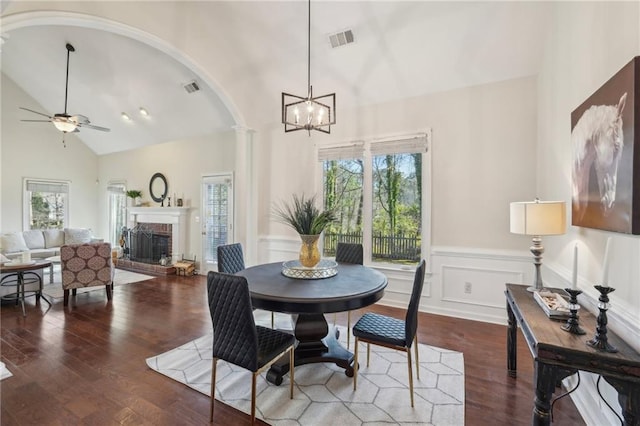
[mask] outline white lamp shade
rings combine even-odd
[[[563,201],[536,201],[527,202],[514,202],[510,203],[510,233],[530,235],[558,235],[566,233],[566,203]]]

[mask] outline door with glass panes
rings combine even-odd
[[[202,261],[201,265],[202,273],[205,274],[209,271],[217,271],[217,246],[228,244],[233,242],[233,197],[232,174],[223,174],[203,177],[202,184],[202,215],[201,219],[202,231]]]

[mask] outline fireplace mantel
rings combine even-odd
[[[128,227],[132,228],[140,223],[151,223],[172,224],[172,261],[174,262],[181,259],[183,254],[186,254],[188,229],[189,207],[128,207]]]

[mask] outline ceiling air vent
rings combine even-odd
[[[348,44],[354,42],[354,38],[352,30],[347,30],[345,31],[339,32],[335,34],[330,35],[329,38],[332,48],[334,48]]]
[[[183,85],[183,86],[187,93],[191,94],[192,93],[199,91],[200,89],[198,85],[195,81],[193,81]]]

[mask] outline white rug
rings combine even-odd
[[[264,373],[258,380],[256,416],[273,425],[336,425],[411,424],[453,426],[464,426],[464,362],[462,353],[420,344],[420,381],[414,376],[415,408],[410,407],[406,353],[372,345],[370,367],[366,368],[366,345],[362,344],[360,350],[360,368],[358,378],[358,389],[354,393],[352,378],[347,377],[343,370],[333,364],[312,364],[296,367],[295,374],[294,400],[289,399],[288,374],[280,387],[266,381]],[[146,360],[149,367],[206,395],[210,393],[212,335],[207,335],[172,350]],[[216,398],[221,401],[246,413],[250,412],[251,372],[219,360],[217,370]],[[256,322],[265,326],[270,326],[270,313],[256,310]],[[277,315],[276,327],[286,326],[291,329],[287,315]],[[341,343],[346,345],[346,330],[341,328]]]
[[[5,364],[4,362],[0,362],[0,380],[3,380],[12,376],[12,373],[7,369]]]
[[[114,286],[119,286],[133,283],[148,280],[155,277],[143,274],[119,269],[115,269]],[[45,284],[43,287],[43,293],[47,296],[57,299],[64,297],[64,293],[60,279],[59,269],[56,269],[54,275],[54,282],[50,284]],[[87,293],[93,291],[104,291],[104,287],[100,286],[92,287],[77,289],[77,294]],[[45,282],[48,277],[45,273]]]

